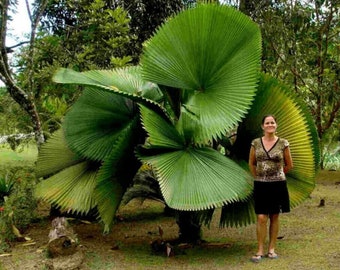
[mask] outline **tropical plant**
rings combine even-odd
[[[192,9],[184,11],[164,24],[146,44],[140,66],[111,70],[96,70],[79,73],[69,69],[62,69],[53,78],[58,83],[79,84],[87,86],[82,95],[65,117],[62,129],[56,132],[40,151],[37,163],[37,176],[47,178],[39,183],[36,190],[37,196],[74,212],[86,213],[96,207],[107,231],[112,225],[115,213],[121,202],[123,196],[141,165],[145,163],[152,167],[156,175],[162,195],[166,204],[182,213],[182,217],[209,223],[215,208],[223,207],[220,225],[244,225],[254,222],[255,218],[252,207],[252,180],[246,165],[247,155],[251,139],[260,135],[259,122],[262,114],[269,112],[276,113],[280,124],[280,136],[285,137],[290,141],[295,168],[288,178],[292,196],[292,206],[297,205],[313,191],[318,149],[314,126],[306,110],[284,86],[274,79],[260,74],[261,38],[259,28],[245,15],[230,7],[203,3]],[[237,129],[237,139],[226,152],[228,156],[223,155],[213,147],[221,139]]]
[[[1,166],[0,171],[4,173],[5,177],[0,179],[0,253],[10,249],[10,242],[16,239],[22,242],[24,238],[21,234],[37,216],[36,216],[35,211],[37,204],[36,198],[34,196],[35,179],[32,166],[24,165],[12,166],[9,170],[6,166]]]
[[[6,197],[10,194],[14,184],[14,180],[12,178],[11,179],[7,173],[4,177],[2,176],[0,176],[0,207],[4,202]]]

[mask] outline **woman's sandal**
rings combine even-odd
[[[251,259],[252,262],[257,263],[261,261],[261,259],[265,256],[261,255],[255,254],[257,255],[254,255]]]
[[[277,259],[278,257],[278,255],[274,252],[269,252],[267,255],[268,258],[273,259]]]

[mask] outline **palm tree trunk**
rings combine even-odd
[[[187,211],[177,211],[176,220],[176,222],[179,227],[179,241],[183,243],[190,243],[199,244],[202,240],[202,235],[201,224],[195,212]]]

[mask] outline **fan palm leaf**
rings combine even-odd
[[[126,130],[120,134],[115,143],[108,158],[104,159],[103,164],[84,160],[79,158],[67,147],[62,130],[58,130],[42,147],[37,162],[37,175],[40,177],[49,177],[41,181],[36,188],[36,196],[67,210],[73,212],[77,212],[85,214],[96,206],[101,220],[105,226],[104,231],[108,231],[112,224],[115,212],[119,205],[122,197],[133,178],[140,165],[139,161],[135,158],[133,150],[134,146],[140,140],[139,135],[144,133],[135,129],[135,133]]]
[[[86,214],[95,207],[96,203],[93,194],[96,184],[96,176],[99,165],[98,163],[90,162],[80,158],[76,155],[67,147],[62,130],[57,130],[52,136],[42,147],[39,153],[36,170],[36,175],[39,177],[49,177],[46,179],[41,181],[37,184],[35,192],[36,196],[67,210]]]
[[[141,112],[143,124],[148,133],[150,145],[139,149],[138,156],[143,162],[150,164],[156,173],[165,202],[169,207],[180,210],[203,210],[221,206],[233,202],[243,200],[251,193],[251,186],[249,183],[250,175],[237,164],[210,147],[197,147],[185,144],[185,141],[177,131],[175,126],[171,126],[146,107],[141,106]]]
[[[139,136],[144,133],[135,129],[134,132],[127,131],[121,134],[119,139],[116,141],[114,149],[111,152],[103,161],[103,163],[98,173],[97,181],[97,185],[94,191],[94,195],[97,203],[97,208],[101,219],[105,226],[104,231],[109,231],[109,230],[113,223],[116,211],[121,203],[122,198],[128,187],[131,186],[133,179],[138,170],[141,165],[139,161],[135,158],[134,149],[140,139]],[[139,119],[134,120],[139,122]]]
[[[53,78],[54,81],[58,83],[96,86],[109,91],[115,91],[133,95],[139,95],[156,101],[160,100],[162,96],[156,84],[150,82],[146,82],[142,80],[139,66],[129,66],[131,67],[120,68],[109,70],[93,70],[82,72],[78,72],[71,69],[62,68],[57,71]]]
[[[130,100],[113,93],[102,91],[93,87],[92,89],[86,89],[83,94],[74,105],[65,117],[64,123],[65,135],[67,143],[71,150],[86,158],[93,160],[102,160],[110,154],[114,148],[117,140],[119,140],[121,134],[128,132],[132,133],[138,128],[139,122],[135,120],[139,118],[139,113],[134,103]]]
[[[112,93],[116,93],[116,94],[149,107],[156,111],[162,115],[167,116],[167,112],[160,104],[163,98],[163,96],[158,87],[155,83],[144,81],[141,76],[140,66],[135,66],[133,67],[129,67],[110,70],[93,70],[82,72],[78,72],[71,69],[62,68],[57,71],[53,78],[54,81],[58,83],[83,85],[90,86],[101,89],[103,91]]]
[[[62,129],[58,129],[48,140],[48,143],[43,144],[40,150],[36,165],[36,176],[39,178],[48,176],[58,172],[68,167],[76,164],[84,160],[70,150],[67,146],[64,135]]]
[[[97,184],[96,177],[97,170],[95,166],[85,161],[84,162],[71,166],[47,179],[40,182],[37,186],[35,192],[36,196],[60,207],[65,210],[82,214],[86,214],[96,206],[93,192]]]
[[[184,92],[181,102],[181,114],[185,122],[189,116],[194,124],[182,131],[189,133],[195,143],[204,143],[212,138],[216,138],[237,124],[249,108],[255,94],[260,65],[261,45],[261,37],[259,27],[243,14],[227,6],[219,5],[200,5],[196,8],[184,11],[164,24],[148,42],[141,60],[143,79],[173,88],[180,89]],[[186,124],[178,124],[184,127]]]

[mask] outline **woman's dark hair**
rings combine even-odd
[[[265,121],[266,118],[268,117],[272,117],[275,121],[276,123],[276,117],[272,114],[269,114],[265,115],[262,119],[261,124],[263,125]]]

